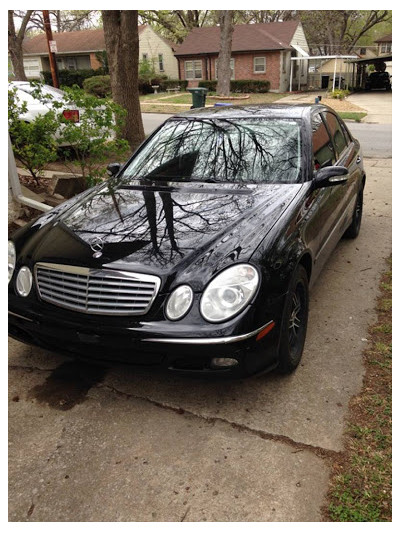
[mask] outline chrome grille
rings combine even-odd
[[[106,315],[143,315],[148,312],[158,292],[161,280],[155,276],[122,271],[89,269],[82,267],[45,263],[36,263],[35,268],[35,276],[37,288],[41,299],[47,302],[69,309],[86,313]]]

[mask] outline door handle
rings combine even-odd
[[[358,155],[356,159],[356,163],[359,164],[360,164],[362,159],[360,159],[362,158]]]

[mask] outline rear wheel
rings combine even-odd
[[[344,234],[345,237],[353,239],[357,237],[359,233],[362,219],[363,203],[363,191],[361,190],[358,194],[356,203],[351,224]]]
[[[279,353],[278,371],[285,374],[293,372],[297,367],[300,362],[302,356],[306,335],[308,316],[309,299],[308,292],[308,277],[306,271],[301,264],[296,269],[291,280],[286,298],[282,320]]]

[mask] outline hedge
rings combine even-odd
[[[159,86],[158,92],[166,92],[168,88],[174,88],[179,86],[181,90],[186,90],[188,84],[188,80],[179,80],[169,79],[155,78],[151,80],[151,84],[146,80],[139,80],[139,93],[143,95],[143,94],[147,94],[154,93],[152,86]]]
[[[231,80],[231,85],[230,85],[232,93],[264,93],[269,91],[270,87],[270,82],[266,80]],[[208,81],[199,81],[199,87],[209,88],[209,91],[215,92],[217,85],[217,80],[212,80]]]
[[[77,85],[81,88],[83,88],[83,83],[85,79],[95,76],[101,76],[105,74],[102,68],[94,70],[95,69],[69,70],[58,70],[58,77],[60,86],[65,86],[72,87],[73,85]],[[44,79],[45,83],[49,85],[53,85],[51,71],[42,71],[41,73]]]
[[[88,78],[84,80],[83,85],[84,90],[88,93],[96,96],[100,98],[104,98],[110,96],[111,96],[111,84],[109,75],[102,76],[95,76]]]

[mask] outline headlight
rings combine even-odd
[[[169,320],[177,320],[183,317],[187,313],[191,306],[193,301],[193,292],[191,288],[187,285],[182,285],[173,291],[170,296],[167,303],[166,310],[166,315]]]
[[[29,295],[32,285],[32,275],[30,269],[25,266],[19,270],[16,281],[16,289],[19,295],[25,297]]]
[[[8,241],[8,281],[9,283],[11,279],[15,268],[16,260],[16,253],[14,244],[12,241]]]
[[[240,312],[251,300],[257,290],[259,282],[259,276],[257,271],[253,266],[246,264],[241,264],[226,269],[209,283],[201,299],[200,308],[202,316],[209,322],[222,322],[229,319]]]

